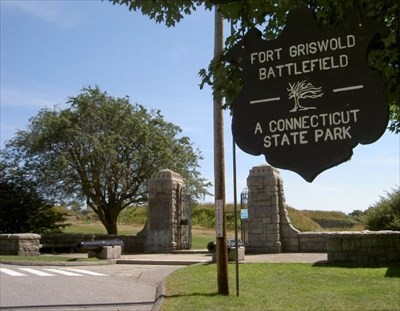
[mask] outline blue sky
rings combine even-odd
[[[122,6],[113,6],[109,1],[47,1],[1,0],[1,146],[12,137],[17,129],[25,129],[30,118],[42,108],[64,107],[68,97],[78,95],[83,87],[98,85],[102,90],[115,97],[129,96],[132,102],[136,102],[150,109],[160,109],[166,120],[181,126],[184,135],[189,136],[195,147],[201,151],[204,157],[200,170],[203,176],[213,182],[213,130],[212,97],[210,88],[200,90],[198,73],[201,68],[206,68],[213,54],[213,13],[202,9],[185,19],[174,28],[168,28]],[[351,160],[322,173],[310,184],[291,171],[279,170],[283,179],[286,201],[290,205],[298,209],[336,210],[348,213],[355,209],[366,209],[389,191],[400,184],[399,145],[400,136],[387,132],[374,144],[356,146]],[[226,198],[228,203],[233,201],[231,116],[226,112],[224,118],[225,126]],[[252,167],[265,163],[264,157],[245,154],[237,149],[237,177],[238,193],[244,189],[249,171]],[[206,202],[213,202],[213,197],[207,197]]]

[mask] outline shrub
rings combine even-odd
[[[207,228],[211,228],[215,227],[215,213],[213,205],[203,204],[205,205],[193,206],[192,211],[192,225],[199,225]]]
[[[127,225],[134,224],[145,224],[145,223],[147,219],[147,206],[133,206],[127,208],[121,212],[118,218],[118,224],[123,224]]]
[[[19,179],[7,179],[4,174],[0,174],[0,233],[41,233],[60,232],[67,224],[64,223],[66,219],[66,213],[61,209],[57,209],[49,202],[40,196],[32,183]]]
[[[193,205],[192,210],[192,225],[197,225],[208,228],[215,228],[215,209],[213,204],[205,203],[206,204]],[[235,217],[234,208],[233,204],[226,204],[225,209],[226,207],[226,226],[227,230],[234,230],[235,226]],[[240,214],[240,206],[238,206],[238,228],[241,229],[241,222],[239,212]]]
[[[396,188],[390,193],[388,192],[386,197],[381,197],[380,200],[370,207],[366,212],[365,218],[367,229],[372,230],[400,230],[400,187]]]

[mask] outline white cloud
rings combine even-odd
[[[52,107],[57,103],[51,99],[43,98],[30,94],[24,94],[23,92],[19,92],[10,90],[6,90],[2,89],[1,94],[1,105],[10,107],[37,108],[43,108],[47,107],[48,108]]]

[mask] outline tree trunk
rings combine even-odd
[[[110,235],[117,235],[118,233],[117,223],[118,215],[107,209],[108,210],[104,210],[104,219],[101,219],[102,222],[107,231],[107,234]]]
[[[296,96],[294,96],[294,100],[295,104],[293,109],[289,111],[291,112],[295,112],[299,109],[300,105],[299,102],[299,98]]]
[[[89,205],[92,209],[97,215],[107,231],[107,234],[112,235],[117,235],[118,233],[117,222],[119,214],[121,210],[122,209],[118,206],[109,206],[105,203],[104,205],[98,206],[94,205],[92,202],[88,201]]]
[[[104,225],[107,231],[107,234],[110,235],[116,235],[118,234],[117,221],[115,220],[116,221],[105,224]]]

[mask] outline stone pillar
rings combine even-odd
[[[176,249],[177,245],[175,232],[177,232],[178,221],[177,217],[179,205],[180,194],[184,184],[181,175],[170,170],[166,169],[155,173],[149,181],[148,186],[149,190],[148,215],[147,221],[144,229],[145,233],[145,252],[169,252]]]
[[[279,206],[283,196],[281,192],[282,186],[282,181],[278,170],[268,165],[260,165],[252,168],[247,179],[248,193],[248,241],[246,251],[256,253],[281,253],[280,228],[280,215]]]

